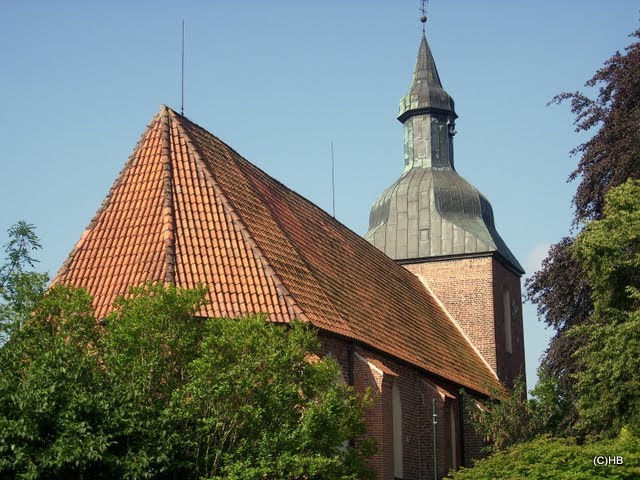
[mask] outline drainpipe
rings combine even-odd
[[[353,342],[349,342],[348,347],[348,366],[347,364],[348,370],[348,382],[349,386],[354,386],[354,349]]]
[[[459,440],[460,448],[460,466],[465,466],[465,448],[464,425],[464,410],[465,392],[461,388],[458,402],[459,400],[459,414],[460,436],[460,442]]]
[[[353,342],[349,342],[348,347],[347,363],[348,375],[347,381],[349,386],[354,387],[354,349]],[[355,439],[351,438],[349,441],[349,447],[354,449],[355,445]]]
[[[434,475],[434,480],[438,480],[438,465],[437,452],[438,454],[437,447],[437,432],[436,434],[437,420],[436,400],[435,397],[432,401],[432,431],[433,453]]]

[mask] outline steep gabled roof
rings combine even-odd
[[[208,302],[200,315],[232,317],[261,312],[267,313],[271,321],[285,323],[297,318],[320,328],[355,340],[476,391],[486,393],[498,384],[495,376],[416,277],[319,208],[264,173],[216,137],[164,105],[148,127],[96,215],[62,267],[54,282],[86,287],[93,296],[98,318],[107,315],[116,296],[126,294],[128,287],[150,281],[165,281],[187,289],[202,284],[209,287]]]

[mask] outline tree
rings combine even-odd
[[[640,430],[640,380],[637,375],[640,370],[640,303],[640,181],[631,180],[620,186],[612,189],[606,194],[602,217],[588,224],[576,239],[574,253],[584,267],[592,287],[592,296],[594,311],[589,324],[576,327],[571,331],[571,335],[586,338],[585,344],[576,351],[576,358],[582,368],[577,375],[578,409],[580,416],[579,425],[590,433],[615,434],[625,424]]]
[[[629,178],[640,178],[640,42],[637,41],[625,49],[625,53],[616,52],[586,84],[589,88],[599,86],[598,97],[594,100],[579,92],[563,93],[553,98],[552,103],[558,103],[569,100],[571,104],[571,110],[576,116],[575,124],[577,132],[588,131],[596,127],[600,128],[593,137],[572,150],[572,154],[581,156],[577,168],[570,174],[569,181],[581,178],[573,199],[575,210],[574,219],[576,223],[580,221],[601,218],[606,194],[613,187],[621,185]],[[629,36],[640,39],[640,29]]]
[[[538,315],[556,332],[542,360],[539,370],[539,378],[553,379],[559,396],[565,400],[563,410],[565,417],[559,420],[558,427],[567,433],[571,434],[572,427],[577,420],[577,394],[575,390],[575,375],[579,368],[573,356],[580,346],[584,345],[584,338],[576,335],[568,335],[569,330],[578,325],[583,325],[587,323],[593,311],[590,283],[581,263],[573,254],[573,238],[566,237],[550,248],[547,258],[543,261],[541,270],[537,272],[527,281],[528,299],[538,306]]]
[[[0,477],[32,479],[47,478],[80,478],[83,471],[93,478],[107,478],[97,469],[91,470],[112,444],[115,418],[111,416],[112,397],[107,388],[104,369],[100,365],[96,345],[99,341],[100,334],[91,312],[91,299],[85,292],[64,287],[58,287],[51,290],[37,305],[32,314],[11,336],[0,349]]]
[[[4,264],[0,266],[0,344],[4,342],[29,314],[35,303],[42,295],[48,279],[46,274],[37,273],[31,270],[38,261],[33,256],[33,252],[40,249],[41,245],[33,226],[23,221],[19,221],[8,229],[9,242],[4,246],[6,255]]]
[[[470,410],[473,429],[484,437],[488,443],[485,449],[488,453],[504,450],[512,445],[530,440],[538,433],[533,424],[532,413],[526,397],[525,383],[520,376],[514,381],[512,389],[505,388],[507,395],[494,392],[494,398],[500,398],[500,400],[490,400],[486,402],[483,409],[474,409]]]
[[[531,392],[531,398],[527,398],[524,380],[520,376],[515,380],[511,389],[505,388],[507,394],[495,392],[494,397],[500,400],[489,400],[484,403],[484,409],[470,409],[471,418],[474,431],[483,435],[487,442],[485,450],[488,454],[502,451],[514,445],[530,441],[539,435],[546,434],[559,435],[564,429],[563,422],[567,416],[568,402],[554,377],[546,374],[542,373],[536,386]]]
[[[597,96],[594,100],[579,92],[563,93],[553,98],[552,103],[570,102],[571,110],[576,116],[575,124],[577,132],[597,130],[593,137],[572,150],[572,155],[580,155],[578,166],[569,177],[569,181],[579,180],[574,199],[574,228],[579,228],[584,222],[602,217],[605,195],[610,189],[623,183],[629,178],[640,178],[640,41],[640,29],[631,35],[637,40],[622,53],[616,52],[586,84],[587,87],[599,87]],[[587,324],[593,312],[590,290],[591,286],[580,260],[573,255],[573,237],[566,237],[551,248],[541,268],[526,283],[527,299],[537,305],[538,313],[548,325],[557,329],[541,365],[542,371],[556,377],[565,398],[569,399],[570,406],[565,424],[569,428],[577,419],[575,404],[577,397],[575,377],[580,370],[574,355],[584,344],[583,338],[567,334],[573,326]]]
[[[111,316],[99,324],[93,316],[90,297],[83,291],[60,285],[50,289],[27,320],[0,349],[0,478],[197,478],[206,479],[229,478],[353,479],[371,476],[364,458],[371,453],[371,443],[364,439],[363,399],[337,380],[340,368],[332,359],[319,359],[320,344],[311,326],[296,322],[288,326],[273,325],[260,316],[240,319],[203,319],[195,316],[205,297],[202,290],[188,291],[158,284],[132,289],[128,297],[119,299]]]

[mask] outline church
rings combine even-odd
[[[297,318],[316,327],[325,353],[340,364],[344,380],[357,390],[372,389],[376,401],[366,412],[367,433],[376,440],[378,452],[369,460],[382,480],[440,478],[451,468],[467,465],[479,456],[483,441],[468,421],[472,409],[525,371],[520,281],[523,269],[496,230],[490,201],[455,171],[453,149],[456,116],[453,99],[443,88],[428,43],[423,33],[410,91],[402,98],[398,120],[404,125],[404,168],[398,180],[383,191],[371,208],[369,229],[364,238],[239,155],[235,150],[188,118],[163,105],[147,127],[99,209],[53,281],[86,288],[93,297],[97,318],[106,317],[116,296],[125,295],[129,287],[154,280],[186,288],[207,285],[209,301],[198,314],[204,317],[241,317],[248,314],[267,313],[269,321],[285,324]]]

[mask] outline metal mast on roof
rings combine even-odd
[[[182,43],[181,66],[181,115],[184,115],[184,55],[185,33],[185,23],[183,18],[182,23]]]
[[[334,152],[334,148],[333,141],[331,141],[331,172],[332,194],[332,214],[335,219],[335,171]]]

